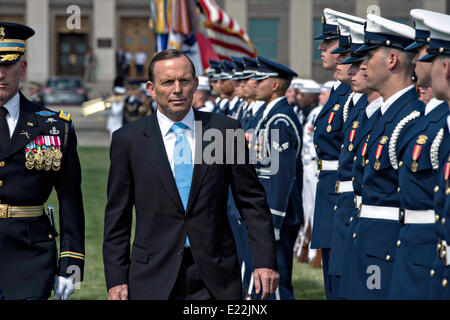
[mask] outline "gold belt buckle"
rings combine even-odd
[[[9,205],[7,204],[0,204],[0,219],[10,218],[9,217],[9,209],[8,211]]]
[[[336,182],[335,189],[335,191],[338,195],[339,191],[339,186],[340,182],[338,179]]]

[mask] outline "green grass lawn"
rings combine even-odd
[[[104,148],[80,147],[78,149],[82,170],[82,186],[86,224],[86,260],[84,276],[84,280],[79,291],[77,289],[70,299],[87,299],[92,300],[107,299],[107,294],[103,269],[102,251],[101,250],[103,235],[103,223],[106,200],[107,179],[109,167],[109,148]],[[325,295],[323,287],[322,269],[312,269],[306,264],[300,264],[294,260],[293,277],[293,283],[296,299],[324,299]],[[58,204],[55,192],[53,192],[46,205],[52,204],[55,207],[56,219],[58,218]]]

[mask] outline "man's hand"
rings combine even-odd
[[[253,273],[255,286],[255,291],[258,295],[261,291],[262,286],[262,294],[261,298],[262,300],[267,298],[274,293],[278,286],[279,282],[279,276],[278,272],[272,269],[266,268],[255,268]]]
[[[108,300],[128,300],[128,285],[126,284],[121,285],[115,286],[109,289],[108,294]]]
[[[75,287],[75,283],[74,279],[59,276],[55,276],[54,289],[54,299],[57,300],[68,300],[69,296],[74,292]]]

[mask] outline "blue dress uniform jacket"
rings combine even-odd
[[[343,111],[343,107],[351,90],[349,85],[342,83],[335,90],[331,92],[329,99],[317,117],[315,122],[314,141],[316,147],[317,158],[321,160],[338,160],[342,142]],[[316,194],[313,229],[312,231],[311,248],[315,249],[320,248],[331,248],[331,238],[333,219],[334,207],[336,200],[335,186],[337,171],[330,170],[319,172]],[[329,117],[332,112],[335,112],[330,132],[327,131]]]
[[[399,191],[402,209],[415,210],[433,210],[434,187],[436,183],[430,158],[430,151],[433,140],[432,139],[445,124],[449,110],[447,103],[443,102],[437,106],[406,134],[402,136],[397,148],[399,163],[398,173],[399,177]],[[436,245],[438,241],[438,236],[434,230],[434,214],[430,223],[423,223],[405,224],[401,226],[393,270],[391,287],[389,294],[389,299],[427,299],[431,280],[430,274],[436,255]]]
[[[350,218],[356,216],[356,209],[354,201],[354,191],[338,192],[335,208],[335,213],[332,230],[332,236],[329,269],[329,275],[342,275],[343,253],[347,228],[350,223]],[[359,133],[363,129],[360,125],[362,117],[366,117],[367,95],[362,95],[357,102],[354,107],[350,107],[350,111],[342,129],[343,135],[343,143],[339,158],[339,167],[337,173],[337,181],[347,181],[351,183],[352,177],[352,169],[355,150],[354,142]],[[336,186],[337,192],[339,187],[337,182]],[[353,98],[351,103],[353,105]]]
[[[362,197],[362,184],[364,172],[365,160],[365,156],[363,156],[364,150],[367,145],[367,142],[374,125],[381,116],[381,111],[379,108],[369,119],[365,111],[361,116],[360,121],[361,130],[355,137],[354,143],[356,151],[353,160],[352,170],[353,182],[353,187],[355,198],[355,216],[349,218],[350,223],[347,230],[343,253],[343,260],[342,271],[349,267],[347,265],[351,259],[348,258],[351,254],[354,229],[357,223],[358,217],[356,214],[359,204],[356,202],[356,197]],[[340,280],[337,296],[340,297],[347,297],[347,288],[345,280]]]
[[[448,251],[443,244],[443,240],[448,244],[450,241],[449,218],[450,220],[450,192],[448,191],[449,181],[445,179],[446,166],[450,166],[450,137],[448,124],[445,125],[440,133],[438,133],[434,140],[438,139],[440,140],[437,144],[437,160],[440,166],[434,172],[436,179],[436,185],[434,188],[434,208],[436,216],[435,226],[435,230],[438,236],[439,242],[435,244],[438,249],[433,266],[432,278],[430,287],[429,298],[434,300],[441,299],[450,299],[450,287],[447,283],[450,278],[449,271],[450,267],[446,265],[446,255]]]
[[[74,130],[64,113],[59,114],[29,101],[20,92],[20,113],[17,125],[9,145],[4,153],[0,155],[0,178],[2,182],[0,188],[1,214],[4,218],[6,206],[44,206],[54,187],[58,196],[59,206],[60,235],[59,262],[57,260],[56,231],[45,214],[33,217],[13,217],[0,219],[0,284],[6,299],[25,299],[31,297],[46,298],[50,296],[55,274],[67,277],[74,276],[77,281],[82,281],[84,258],[84,215],[81,188],[81,170],[76,148],[77,142]],[[59,169],[54,167],[38,170],[36,164],[30,169],[26,169],[26,148],[30,148],[35,139],[47,139],[43,137],[51,137],[54,143],[54,137],[60,137],[62,157]]]
[[[357,222],[352,236],[353,240],[349,248],[351,255],[344,254],[348,261],[344,269],[341,283],[345,282],[346,291],[348,299],[387,299],[391,281],[393,263],[395,259],[396,245],[401,224],[396,220],[365,218],[361,217]],[[395,100],[392,104],[375,124],[369,138],[367,149],[367,159],[365,163],[363,180],[362,199],[363,206],[376,206],[400,208],[400,198],[397,192],[398,184],[398,172],[393,168],[389,157],[388,146],[394,130],[401,121],[412,114],[423,115],[424,109],[424,104],[418,100],[414,87],[412,87]],[[402,131],[405,135],[417,122],[418,118],[414,118],[404,126]],[[377,212],[384,212],[379,207]],[[370,278],[373,272],[375,278]]]
[[[301,135],[302,127],[292,109],[286,102],[286,98],[282,98],[273,107],[264,118],[261,117],[256,127],[256,131],[252,149],[256,151],[258,161],[256,165],[258,175],[267,195],[267,201],[271,210],[275,230],[278,270],[280,275],[279,296],[281,300],[294,299],[292,283],[292,271],[293,249],[300,225],[303,219],[303,208],[301,195],[303,180],[303,167],[300,153],[302,145]],[[259,153],[260,149],[265,142],[271,148],[270,163],[260,162]],[[274,158],[278,157],[278,168],[271,172],[271,168],[275,163]],[[278,138],[277,140],[273,130],[278,130]]]

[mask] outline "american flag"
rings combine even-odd
[[[168,47],[183,49],[186,45],[186,40],[193,49],[192,51],[197,51],[200,55],[199,62],[205,70],[209,65],[208,59],[219,60],[229,60],[233,56],[240,57],[244,56],[255,57],[257,54],[255,46],[251,43],[248,36],[236,21],[220,8],[214,0],[152,0],[150,4],[151,14],[149,25],[155,33],[156,39],[156,51],[163,50]],[[196,41],[195,45],[192,42],[193,36]]]
[[[211,41],[214,50],[221,60],[228,59],[232,56],[242,57],[243,56],[256,57],[257,54],[255,46],[251,43],[248,36],[236,21],[218,6],[214,0],[197,0],[197,2],[200,7],[204,17],[206,18],[204,25],[206,32],[205,36]]]

